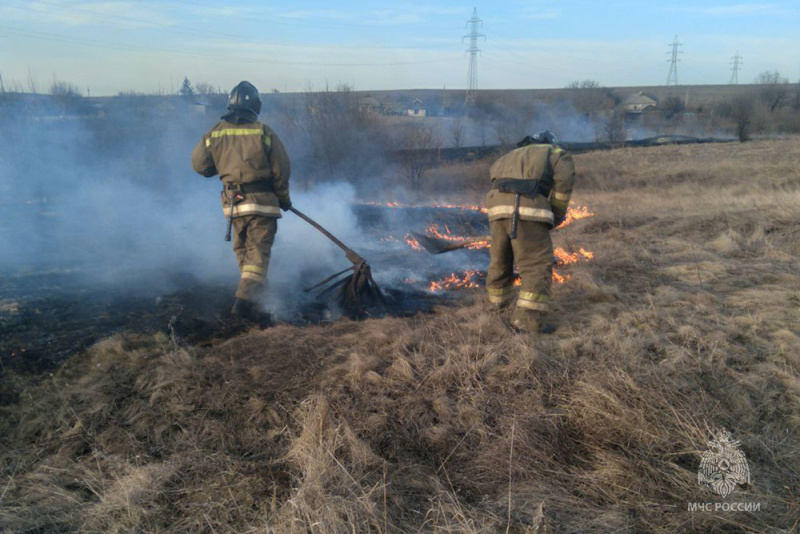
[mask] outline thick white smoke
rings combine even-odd
[[[231,245],[223,240],[226,222],[219,205],[220,180],[204,178],[191,171],[190,150],[216,119],[196,114],[190,107],[160,110],[158,98],[123,105],[121,99],[109,104],[103,118],[94,110],[60,108],[52,101],[32,109],[27,101],[3,108],[0,150],[0,270],[4,275],[62,271],[83,274],[82,281],[140,290],[133,280],[153,287],[166,285],[169,280],[236,283],[238,273]],[[335,265],[336,248],[291,213],[281,219],[270,271],[271,286],[282,287],[300,283],[301,272],[323,270],[328,261]],[[357,236],[355,219],[348,212],[353,196],[352,187],[325,186],[307,194],[293,190],[294,204],[344,238]]]

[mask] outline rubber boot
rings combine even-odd
[[[237,318],[242,319],[249,319],[253,312],[253,302],[243,299],[235,298],[234,303],[231,309],[231,315]]]
[[[231,315],[236,318],[246,322],[255,324],[261,328],[265,328],[272,325],[272,318],[270,313],[261,311],[255,308],[254,303],[245,299],[235,298],[233,306],[231,310]]]
[[[510,323],[512,327],[519,332],[530,333],[549,334],[555,331],[554,325],[545,322],[545,313],[540,311],[528,310],[517,308],[513,312]]]
[[[249,320],[256,324],[261,328],[266,328],[273,325],[272,317],[270,313],[254,309],[250,315]]]
[[[499,303],[487,302],[487,308],[490,313],[499,314],[503,312],[508,309],[512,301],[507,299],[506,301]]]

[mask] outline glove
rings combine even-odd
[[[284,211],[289,211],[292,207],[292,201],[287,199],[286,201],[283,200],[279,200],[279,204],[280,208]]]

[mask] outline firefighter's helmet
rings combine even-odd
[[[230,94],[227,108],[230,112],[237,110],[244,110],[253,112],[257,116],[260,112],[262,103],[257,89],[254,85],[247,81],[242,81],[233,88]]]
[[[532,144],[547,144],[556,145],[558,142],[557,136],[548,130],[545,130],[534,134],[527,136],[519,142],[517,143],[517,147],[520,148]]]

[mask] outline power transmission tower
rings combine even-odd
[[[678,54],[684,53],[678,50],[681,45],[678,41],[677,35],[676,35],[673,43],[669,45],[672,51],[667,54],[671,54],[670,65],[670,69],[667,78],[666,85],[678,85],[677,64],[679,61]]]
[[[743,63],[742,58],[739,54],[737,49],[736,55],[732,58],[733,62],[731,69],[732,71],[732,75],[729,84],[735,85],[738,84],[738,73]]]
[[[465,38],[470,38],[470,47],[466,50],[470,55],[470,60],[468,74],[468,87],[466,97],[466,103],[471,104],[474,100],[478,85],[477,62],[477,54],[482,51],[477,46],[479,37],[486,38],[486,36],[478,32],[478,28],[482,25],[482,20],[477,17],[477,8],[474,8],[472,18],[466,22],[470,25],[470,33],[462,38],[462,43]]]

